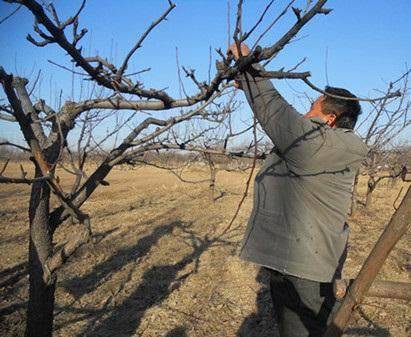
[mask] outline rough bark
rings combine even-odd
[[[29,254],[29,298],[27,316],[26,337],[52,337],[55,283],[55,279],[50,285],[45,284],[43,277],[43,267],[45,262],[52,252],[52,236],[49,227],[49,212],[50,188],[46,182],[37,182],[32,185],[29,210],[30,231]],[[36,170],[36,177],[42,176],[38,167]]]

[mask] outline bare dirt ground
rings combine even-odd
[[[109,176],[110,187],[100,187],[83,209],[90,214],[96,242],[94,247],[82,247],[59,273],[56,299],[54,336],[58,337],[79,336],[117,336],[121,337],[178,336],[227,336],[260,337],[277,336],[267,285],[267,275],[257,267],[242,261],[236,256],[251,206],[251,197],[247,198],[231,231],[225,236],[220,235],[230,220],[243,192],[247,174],[220,171],[217,176],[217,186],[223,196],[213,203],[209,199],[208,184],[189,184],[181,182],[168,172],[149,167],[143,167],[128,171],[116,169]],[[29,187],[21,185],[2,185],[0,192],[0,292],[0,336],[23,336],[27,291],[27,266],[28,229],[27,212]],[[358,215],[350,219],[351,231],[349,255],[345,267],[346,277],[354,277],[393,212],[393,202],[403,184],[398,182],[394,187],[382,185],[375,193],[375,204],[369,212],[361,207]],[[358,309],[346,336],[409,336],[411,328],[409,321],[411,310],[406,301],[369,298]],[[409,281],[408,267],[410,234],[404,237],[391,254],[378,278],[401,281]],[[73,231],[73,227],[65,224],[56,233],[56,243],[62,242]],[[198,168],[190,171],[186,178],[196,179],[208,177],[205,169]],[[360,181],[360,193],[364,193],[365,183]]]

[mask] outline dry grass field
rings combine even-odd
[[[150,167],[142,167],[132,170],[115,169],[109,176],[110,187],[101,186],[83,208],[91,215],[95,241],[94,247],[82,247],[59,273],[55,312],[55,337],[84,336],[152,337],[215,336],[261,337],[276,336],[268,292],[266,275],[255,266],[242,261],[236,256],[251,206],[251,197],[247,198],[232,229],[225,236],[221,233],[233,215],[244,189],[247,173],[220,171],[217,176],[218,199],[213,203],[209,200],[208,184],[190,184],[181,182],[169,172]],[[29,187],[24,185],[2,185],[0,191],[0,292],[0,336],[23,336],[28,289],[27,267],[28,227],[27,214]],[[357,216],[350,219],[351,231],[349,253],[345,268],[346,277],[354,277],[393,212],[393,202],[402,185],[399,181],[394,187],[381,185],[375,193],[375,202],[372,210],[366,212],[361,206]],[[387,300],[369,298],[359,307],[345,336],[409,336],[411,311],[408,303],[400,300]],[[384,266],[378,278],[401,281],[409,281],[409,233],[399,243]],[[56,232],[56,243],[62,242],[76,229],[66,223]],[[206,168],[192,168],[185,177],[189,179],[207,178]],[[364,194],[365,182],[361,180],[360,193]]]

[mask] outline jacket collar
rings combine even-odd
[[[309,119],[309,120],[314,123],[325,127],[330,128],[326,122],[319,117],[313,117]],[[353,132],[353,130],[345,128],[335,128],[342,131],[346,133],[349,132]]]

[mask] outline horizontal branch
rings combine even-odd
[[[130,161],[126,163],[130,165],[134,165],[137,163],[144,164],[150,166],[167,171],[171,173],[175,176],[181,181],[185,183],[194,184],[210,183],[210,179],[194,180],[196,181],[184,179],[180,174],[176,172],[176,168],[169,167],[160,165],[145,160],[139,159],[135,159],[137,160]]]
[[[51,177],[49,176],[44,176],[36,178],[18,178],[10,177],[0,176],[0,184],[27,184],[29,185],[38,182],[46,181]]]
[[[105,109],[128,110],[148,110],[152,111],[170,109],[180,107],[187,107],[192,105],[196,102],[189,98],[185,99],[181,99],[172,101],[168,106],[163,101],[157,100],[126,100],[120,97],[115,98],[95,99],[88,100],[81,102],[75,104],[75,108],[78,113],[94,109]]]
[[[212,81],[197,94],[191,96],[183,100],[178,100],[171,97],[163,90],[149,89],[143,89],[140,83],[134,84],[128,79],[124,81],[119,77],[124,71],[131,56],[139,46],[139,43],[136,44],[129,53],[118,71],[114,74],[115,67],[110,66],[111,74],[98,65],[95,67],[90,64],[91,60],[84,57],[81,52],[81,49],[77,49],[74,44],[69,42],[64,34],[63,28],[55,25],[45,13],[41,5],[37,2],[33,0],[23,0],[20,2],[32,12],[39,24],[43,25],[57,44],[67,52],[72,58],[76,65],[80,67],[94,80],[100,85],[118,92],[135,95],[139,96],[143,98],[154,99],[159,102],[153,102],[150,104],[144,104],[144,109],[152,109],[157,110],[192,105],[209,99],[215,91],[218,91],[220,86],[223,81],[229,81],[233,79],[242,71],[253,63],[268,59],[276,52],[283,48],[300,29],[317,14],[325,14],[329,12],[322,8],[326,1],[324,0],[320,1],[309,11],[275,44],[269,48],[261,49],[256,53],[257,49],[250,55],[241,60],[241,68],[237,64],[233,66],[228,65],[231,62],[226,59],[222,67],[217,67],[217,73]],[[169,1],[169,9],[155,22],[149,27],[138,42],[141,42],[146,36],[174,7],[173,3]],[[141,103],[132,107],[135,109],[141,109]],[[278,78],[289,78],[282,74],[276,74],[281,76]],[[97,62],[102,65],[107,62]],[[92,106],[98,105],[96,101]],[[121,108],[126,104],[120,104]],[[104,103],[102,107],[107,107]]]
[[[0,119],[3,120],[11,122],[16,122],[16,118],[14,116],[1,113],[0,114]]]
[[[281,71],[260,71],[258,72],[258,76],[265,78],[278,79],[306,79],[306,78],[311,76],[311,72],[289,72],[283,71],[279,70]]]
[[[20,145],[13,143],[12,143],[8,141],[4,141],[6,142],[0,142],[0,146],[10,146],[15,147],[19,149],[27,152],[31,152],[31,150],[30,149]]]
[[[316,86],[306,78],[301,78],[301,80],[305,83],[312,89],[324,95],[335,98],[345,100],[359,101],[370,102],[375,102],[397,97],[401,97],[401,92],[399,91],[393,92],[381,97],[373,98],[348,97],[340,96],[331,94],[326,92],[322,89]]]
[[[219,150],[215,149],[196,146],[188,145],[174,144],[159,142],[155,142],[157,143],[147,144],[136,149],[128,152],[123,156],[121,161],[116,162],[116,165],[121,164],[128,163],[126,162],[133,159],[133,158],[141,156],[144,153],[149,151],[168,150],[181,150],[193,152],[231,157],[250,158],[250,159],[254,158],[254,155],[250,155],[242,151],[235,151]],[[266,156],[265,152],[256,156],[257,159],[264,159]]]
[[[387,281],[378,280],[374,281],[366,294],[367,297],[371,297],[388,298],[398,299],[411,300],[411,283],[401,282]],[[346,295],[349,288],[349,284],[353,283],[353,280],[342,279],[334,281],[334,293],[337,299],[339,300],[343,299]]]

